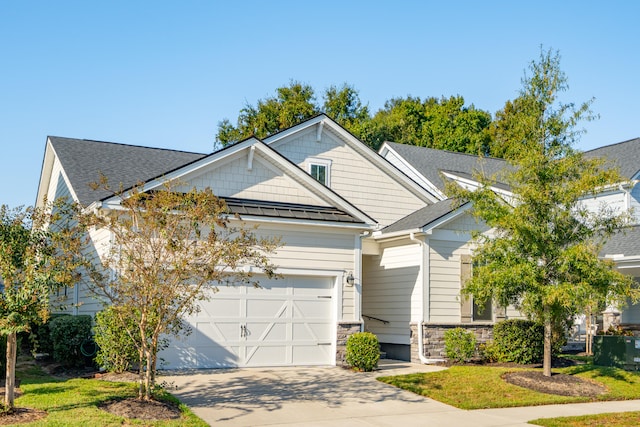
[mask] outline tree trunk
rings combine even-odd
[[[543,368],[543,374],[547,377],[551,377],[551,366],[552,344],[552,335],[553,325],[551,317],[547,312],[544,321],[544,345]]]
[[[4,404],[7,409],[13,409],[14,405],[15,379],[15,372],[17,348],[17,336],[16,332],[12,332],[7,336],[6,357],[6,369],[5,392]]]
[[[151,352],[147,350],[146,354],[146,358],[145,393],[145,400],[151,400],[152,378],[152,359]]]
[[[142,347],[140,347],[139,352],[139,363],[138,367],[139,369],[138,376],[139,374],[138,383],[139,381],[138,399],[142,399],[144,395],[144,362],[143,351]]]

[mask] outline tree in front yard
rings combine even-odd
[[[59,201],[45,209],[27,208],[12,209],[5,205],[0,206],[0,275],[2,286],[0,293],[0,334],[7,336],[5,396],[4,405],[8,411],[14,408],[15,372],[17,352],[17,333],[28,331],[31,325],[45,322],[49,315],[49,299],[52,291],[63,286],[73,286],[78,277],[77,270],[80,266],[81,230],[75,220],[76,212],[74,207]]]
[[[216,197],[210,189],[185,191],[179,183],[167,181],[159,190],[145,191],[141,185],[127,191],[116,191],[120,206],[113,209],[87,213],[84,219],[89,226],[108,231],[112,237],[110,247],[91,272],[90,286],[97,295],[110,305],[123,333],[127,334],[136,347],[139,355],[141,381],[139,391],[139,397],[150,401],[154,384],[158,349],[163,336],[181,334],[183,317],[198,312],[198,302],[207,298],[216,285],[257,284],[250,269],[243,268],[249,265],[273,278],[275,268],[268,256],[278,246],[278,239],[259,237],[254,229],[241,225],[229,211],[224,201]],[[103,180],[95,185],[108,189],[108,183]]]
[[[552,333],[554,326],[579,313],[596,300],[609,303],[624,303],[628,298],[637,299],[638,291],[630,278],[614,270],[611,262],[599,259],[598,254],[604,240],[616,230],[625,225],[626,216],[603,206],[598,212],[591,212],[582,204],[582,200],[622,181],[617,172],[607,167],[602,159],[588,158],[571,147],[581,134],[576,125],[592,116],[589,103],[576,106],[559,102],[557,95],[567,89],[567,78],[560,68],[560,58],[557,53],[542,50],[539,61],[530,63],[530,75],[525,75],[520,95],[500,117],[502,145],[509,148],[505,153],[512,168],[505,170],[500,177],[477,176],[482,186],[475,192],[456,188],[457,195],[474,202],[473,214],[494,229],[491,237],[479,235],[472,277],[462,290],[481,304],[491,299],[501,306],[514,305],[523,312],[544,325],[544,375],[551,376]],[[491,188],[497,179],[510,185],[512,197],[506,198]]]

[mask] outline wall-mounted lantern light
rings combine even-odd
[[[352,273],[353,272],[349,272],[349,273],[346,278],[346,281],[349,286],[353,286],[355,282],[355,279]]]

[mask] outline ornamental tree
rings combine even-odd
[[[157,353],[164,336],[181,334],[183,330],[182,318],[198,311],[198,302],[207,298],[211,289],[215,290],[217,285],[251,284],[258,285],[251,271],[242,267],[249,265],[271,277],[275,275],[274,266],[267,256],[278,247],[278,239],[258,237],[254,229],[243,225],[228,209],[224,201],[216,197],[210,189],[185,191],[179,183],[168,181],[158,190],[146,191],[139,185],[128,191],[117,190],[115,195],[119,203],[114,209],[87,212],[82,220],[88,226],[109,231],[112,237],[110,245],[91,269],[89,285],[96,295],[111,306],[122,332],[128,335],[138,351],[140,364],[140,377],[139,398],[150,401],[155,380]],[[110,188],[104,178],[96,187]]]
[[[61,200],[53,204],[45,204],[47,208],[18,208],[12,209],[5,205],[0,206],[0,278],[3,286],[0,295],[0,334],[7,337],[5,396],[4,401],[5,409],[10,411],[14,408],[15,386],[15,371],[17,351],[17,333],[28,331],[32,325],[45,322],[49,316],[49,304],[52,291],[63,286],[73,286],[78,278],[77,272],[82,263],[79,253],[82,242],[82,230],[76,221],[77,209]]]
[[[606,238],[626,223],[626,214],[603,207],[596,212],[586,209],[581,200],[623,180],[615,170],[606,166],[604,159],[588,158],[571,147],[581,133],[576,127],[582,120],[591,119],[590,102],[577,106],[558,102],[558,95],[567,89],[567,80],[559,65],[560,54],[542,50],[538,61],[530,64],[530,75],[525,74],[520,95],[500,117],[503,141],[511,168],[506,168],[500,176],[476,176],[481,185],[477,192],[451,187],[455,194],[473,202],[473,214],[492,228],[492,236],[476,235],[478,246],[474,254],[474,268],[472,278],[464,285],[463,294],[472,295],[479,305],[490,299],[501,306],[513,305],[544,325],[544,375],[551,376],[552,330],[572,315],[581,313],[596,301],[621,304],[629,298],[638,299],[638,291],[632,279],[614,270],[612,262],[598,258],[599,251]],[[512,195],[507,199],[490,189],[495,180],[508,184]]]

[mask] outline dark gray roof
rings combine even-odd
[[[410,145],[391,142],[385,142],[400,155],[412,166],[441,191],[445,191],[445,182],[441,176],[440,172],[445,170],[450,172],[471,175],[475,172],[483,171],[486,176],[492,176],[507,167],[507,162],[501,159],[473,155]]]
[[[81,204],[88,205],[95,201],[101,200],[113,194],[104,190],[91,190],[90,184],[99,180],[101,173],[108,178],[109,185],[117,189],[121,185],[125,188],[129,188],[137,184],[160,176],[206,156],[205,154],[104,142],[51,136],[49,139]]]
[[[640,255],[640,225],[636,225],[621,230],[609,238],[603,247],[600,253],[600,256],[613,255],[635,256]]]
[[[413,230],[425,227],[437,220],[454,211],[466,203],[462,203],[457,199],[447,199],[425,207],[409,215],[382,229],[382,233],[384,234],[401,231]]]
[[[618,167],[621,174],[624,178],[629,179],[633,178],[640,170],[640,138],[636,138],[614,144],[602,147],[585,152],[585,155],[591,157],[604,157],[610,160],[614,165]]]
[[[244,215],[309,220],[325,221],[362,224],[362,221],[337,208],[331,207],[286,203],[233,198],[224,198],[225,201],[231,212],[240,216]]]

